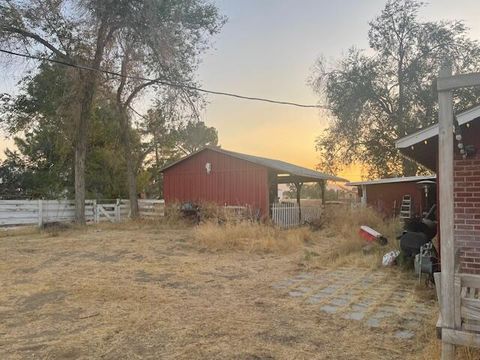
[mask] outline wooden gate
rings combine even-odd
[[[117,199],[115,200],[98,201],[96,205],[95,218],[96,223],[104,221],[108,221],[114,223],[121,221],[121,212],[122,200]]]

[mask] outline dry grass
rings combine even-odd
[[[322,226],[321,231],[314,231],[306,227],[282,230],[271,225],[248,221],[219,220],[215,216],[211,216],[209,221],[194,228],[194,238],[203,247],[212,251],[241,251],[261,253],[271,253],[288,254],[299,253],[301,258],[300,262],[303,267],[309,269],[322,268],[326,266],[336,267],[341,266],[352,266],[375,269],[381,267],[381,259],[385,253],[398,248],[396,237],[401,228],[398,220],[383,220],[379,214],[370,209],[353,209],[341,206],[334,206],[326,210],[319,222]],[[390,240],[387,246],[374,245],[366,255],[362,250],[366,243],[358,234],[361,225],[368,225],[385,235]]]
[[[396,237],[400,229],[400,225],[398,221],[394,220],[383,220],[381,216],[370,208],[361,209],[363,208],[352,209],[349,207],[342,207],[336,206],[327,209],[322,220],[323,227],[315,236],[311,246],[306,251],[306,255],[302,265],[307,267],[330,266],[351,266],[374,269],[381,267],[381,260],[384,254],[390,251],[398,248]],[[359,230],[361,225],[365,225],[369,226],[383,234],[389,241],[387,246],[381,246],[375,243],[368,253],[363,254],[363,248],[367,243],[359,235]],[[309,256],[309,254],[317,254],[317,256]]]
[[[0,359],[40,358],[169,359],[256,359],[260,358],[297,359],[438,359],[439,344],[435,337],[436,308],[431,301],[433,291],[415,287],[415,276],[392,269],[376,270],[383,254],[389,249],[382,246],[365,256],[361,250],[364,242],[358,238],[358,226],[367,224],[393,239],[397,224],[384,222],[370,211],[336,210],[327,214],[328,224],[320,231],[301,228],[284,231],[251,222],[228,223],[221,225],[209,222],[194,228],[174,214],[161,221],[141,221],[66,229],[54,234],[33,229],[0,232],[0,282],[6,291],[0,292]],[[423,329],[414,341],[400,341],[391,336],[397,324],[381,330],[318,311],[318,306],[307,304],[273,289],[271,285],[307,270],[321,279],[324,270],[347,265],[352,271],[352,278],[369,273],[382,273],[385,279],[377,285],[387,290],[377,299],[380,305],[399,285],[413,290],[405,300],[405,309],[419,299],[431,305],[432,317],[421,324]],[[479,359],[460,348],[464,360]]]
[[[240,250],[250,252],[273,253],[290,253],[298,251],[303,248],[304,244],[312,239],[312,232],[307,228],[299,228],[288,230],[280,230],[275,227],[253,222],[244,221],[237,223],[232,223],[228,222],[222,226],[214,222],[208,222],[200,225],[194,229],[194,237],[199,243],[203,247],[213,250]]]
[[[258,248],[248,240],[239,241],[230,251],[221,244],[221,252],[203,251],[204,247],[196,241],[199,229],[211,229],[212,225],[191,229],[169,228],[166,224],[138,221],[126,224],[108,224],[64,231],[55,236],[45,232],[19,232],[0,239],[0,282],[6,291],[0,292],[0,359],[40,358],[45,359],[77,358],[132,359],[144,358],[155,359],[256,359],[260,358],[297,359],[403,359],[406,354],[414,354],[419,348],[408,342],[399,344],[390,333],[364,327],[361,322],[354,322],[320,312],[317,306],[305,304],[274,289],[271,285],[281,280],[291,278],[299,273],[298,258],[303,252],[302,244],[312,244],[319,233],[310,233],[308,228],[282,232],[269,228],[233,226],[228,234],[249,239],[260,234],[271,239],[289,241],[293,244],[283,248],[268,242]],[[352,268],[352,277],[358,276]]]

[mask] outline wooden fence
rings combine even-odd
[[[73,200],[0,200],[0,226],[33,225],[41,226],[45,223],[54,222],[67,222],[75,220],[75,205]],[[121,199],[113,200],[86,200],[85,205],[85,211],[86,221],[98,223],[103,221],[118,222],[125,220],[130,216],[129,201]],[[139,199],[139,207],[140,217],[147,218],[152,218],[164,216],[164,200],[151,200]]]
[[[282,228],[289,228],[293,227],[298,226],[306,222],[310,222],[320,217],[322,212],[322,208],[318,206],[302,206],[300,210],[298,204],[294,203],[287,202],[285,203],[274,203],[272,206],[272,220],[274,224]]]

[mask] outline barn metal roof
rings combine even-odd
[[[412,182],[416,182],[428,180],[435,180],[437,176],[433,175],[431,176],[420,176],[402,177],[388,178],[356,182],[350,182],[345,185],[350,186],[358,186],[367,185],[384,184],[395,183]]]
[[[210,150],[236,158],[240,159],[263,166],[264,166],[276,171],[281,174],[286,174],[300,178],[299,180],[306,182],[312,182],[320,180],[347,182],[348,180],[340,177],[316,171],[278,160],[245,154],[222,149],[218,147],[208,146],[181,159],[166,166],[160,170],[162,172],[191,157],[202,151],[209,149]]]

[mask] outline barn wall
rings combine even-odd
[[[262,216],[268,215],[268,173],[267,168],[239,159],[207,149],[187,159],[164,171],[164,196],[166,204],[177,202],[211,202],[221,205],[237,205],[241,206],[248,205],[255,209],[259,209]],[[211,164],[211,172],[207,175],[206,166],[207,162]]]
[[[367,204],[386,216],[392,217],[390,216],[398,215],[401,203],[404,195],[410,195],[412,199],[412,214],[421,214],[422,208],[422,201],[423,195],[420,187],[414,182],[406,182],[404,183],[372,184],[366,186],[367,198]]]
[[[454,170],[454,203],[455,245],[458,252],[461,271],[467,273],[480,274],[480,154],[465,160],[459,156],[458,149],[455,149]],[[480,139],[478,135],[480,131],[478,122],[475,122],[475,128],[465,129],[464,134],[465,144],[474,144],[480,151]]]

